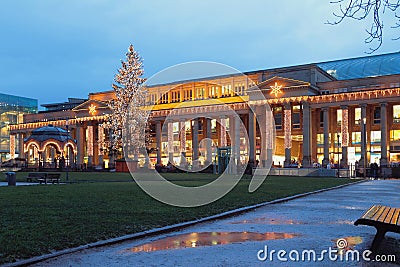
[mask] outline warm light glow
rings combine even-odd
[[[93,156],[93,126],[88,126],[87,129],[87,155],[89,156]]]
[[[271,87],[271,91],[270,93],[271,95],[275,95],[275,97],[276,97],[281,94],[282,94],[282,85],[278,85],[278,84],[279,83],[275,82],[274,86],[269,86]]]
[[[96,114],[96,109],[97,107],[93,104],[92,103],[89,107],[89,114],[94,115]]]
[[[11,159],[14,159],[15,157],[15,135],[10,135],[10,144],[9,142],[10,150],[10,155]],[[23,151],[20,151],[20,155],[22,152]]]
[[[363,123],[365,126],[366,122],[366,118],[363,118]]]
[[[284,148],[291,148],[291,143],[292,145],[291,138],[291,110],[289,109],[285,109],[284,112]]]
[[[103,125],[101,123],[98,127],[98,155],[100,156],[104,155],[103,148],[105,140],[104,129]]]
[[[266,112],[266,123],[265,127],[266,131],[266,148],[269,149],[273,149],[274,140],[273,139],[273,133],[275,129],[273,127],[274,124],[273,123],[274,118],[273,117],[272,111],[268,110]]]
[[[342,109],[342,121],[341,125],[342,141],[342,147],[347,147],[348,145],[348,109]]]

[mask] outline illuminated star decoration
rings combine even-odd
[[[92,103],[89,107],[89,112],[92,116],[93,115],[96,113],[96,106],[93,104]]]
[[[282,94],[282,89],[281,91],[282,85],[278,85],[276,81],[274,86],[270,86],[272,90],[271,90],[270,94],[272,95],[274,94],[276,98],[279,95],[277,94]]]

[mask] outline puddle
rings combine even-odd
[[[363,241],[362,237],[360,236],[352,236],[348,237],[344,237],[331,240],[334,242],[334,247],[340,250],[353,250],[355,246],[362,243]]]
[[[230,224],[262,224],[281,225],[287,225],[302,224],[306,224],[301,222],[287,219],[277,218],[270,218],[262,217],[260,218],[255,218],[253,219],[240,221],[230,222]]]
[[[202,232],[198,233],[194,233],[182,234],[168,237],[138,246],[126,250],[123,252],[149,252],[163,250],[167,250],[198,247],[221,245],[243,242],[254,241],[259,241],[294,238],[300,235],[298,234],[271,232],[262,233],[250,232]]]

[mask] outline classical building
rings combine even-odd
[[[325,166],[329,163],[347,166],[356,162],[361,166],[374,161],[383,166],[400,161],[400,52],[390,54],[247,72],[242,75],[235,74],[148,86],[149,94],[148,102],[153,105],[151,118],[152,150],[149,161],[150,165],[173,163],[177,165],[194,163],[204,165],[216,159],[215,148],[230,148],[233,156],[244,166],[249,161],[263,165],[269,162],[276,166],[289,167],[300,165],[311,168],[315,162]],[[30,158],[41,150],[33,143],[23,145],[23,140],[35,129],[51,124],[58,127],[64,127],[76,141],[75,162],[77,167],[88,166],[108,167],[113,162],[115,153],[111,153],[108,140],[110,134],[106,119],[110,111],[106,102],[115,97],[113,91],[89,93],[88,99],[72,107],[61,109],[54,108],[41,113],[25,115],[23,123],[10,126],[11,137],[20,140],[20,149]],[[265,100],[251,98],[255,88],[261,90]],[[268,136],[272,126],[275,130],[273,142],[263,140],[262,136]],[[225,112],[227,108],[235,111],[238,116],[234,117]],[[140,165],[147,164],[146,160],[139,156]],[[240,125],[244,126],[246,132],[238,130]],[[48,157],[42,161],[52,161]],[[202,141],[211,139],[212,143]]]
[[[17,124],[23,122],[23,114],[37,113],[38,107],[38,101],[34,99],[6,94],[0,94],[0,161],[4,161],[13,158],[17,157],[22,153],[20,153],[18,140],[16,140],[12,134],[10,138],[9,125]]]

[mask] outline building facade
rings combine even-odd
[[[37,113],[38,107],[38,101],[34,99],[6,94],[0,94],[0,156],[1,162],[20,156],[19,144],[17,140],[12,135],[10,138],[9,125],[15,125],[13,124],[23,123],[23,115],[33,113]]]
[[[139,155],[139,165],[148,164],[153,167],[157,164],[167,165],[169,161],[178,166],[184,164],[205,166],[216,159],[215,148],[229,147],[233,156],[242,167],[249,162],[263,166],[271,164],[277,167],[312,166],[317,163],[326,166],[330,163],[345,167],[352,164],[363,166],[374,161],[383,166],[400,163],[400,52],[384,55],[248,72],[243,75],[229,75],[148,86],[148,102],[152,107],[150,126],[152,139],[149,159]],[[35,129],[49,124],[66,128],[77,142],[74,161],[77,167],[107,167],[115,161],[115,151],[111,151],[109,139],[110,131],[106,121],[110,111],[106,102],[116,97],[112,91],[89,94],[88,100],[71,108],[24,116],[24,122],[10,126],[11,138],[17,139],[27,158],[33,159],[40,152],[34,145],[26,146],[22,141]],[[256,89],[263,94],[263,100],[252,97]],[[234,110],[237,116],[230,116],[226,109]],[[50,157],[42,161],[52,161]]]

